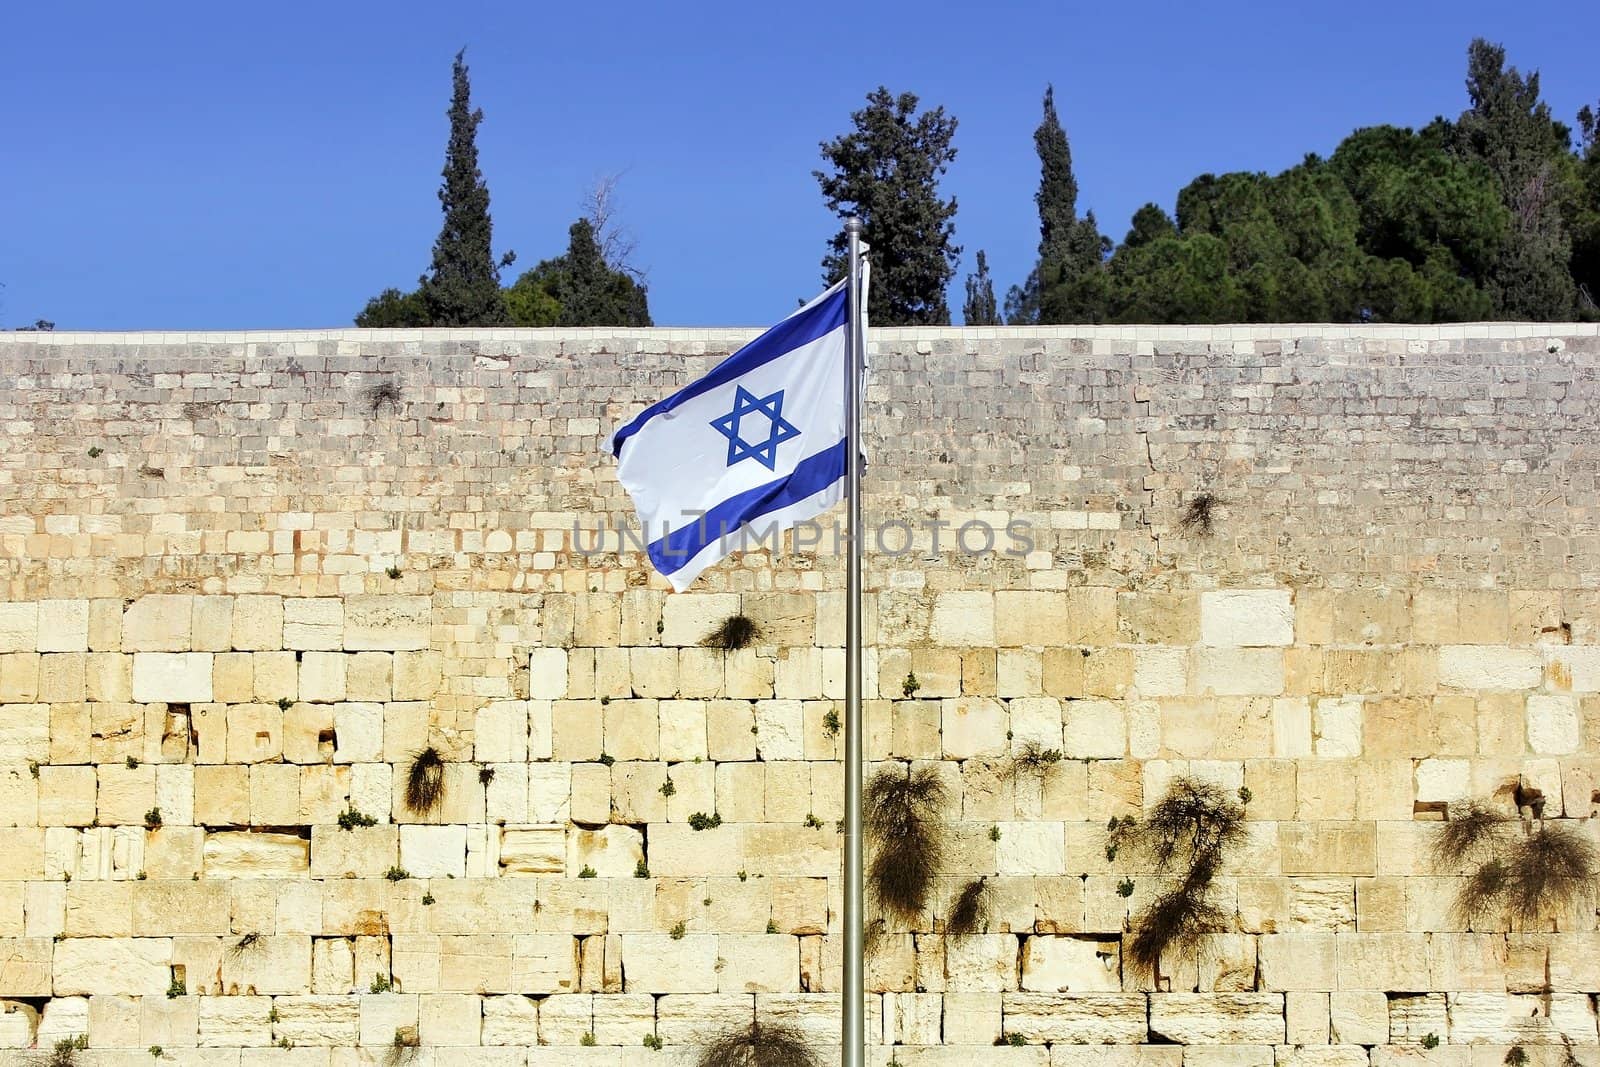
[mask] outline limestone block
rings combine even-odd
[[[652,699],[614,700],[602,707],[604,728],[605,752],[618,761],[654,760],[659,758],[659,721],[657,701]]]
[[[1294,611],[1289,590],[1272,589],[1268,590],[1224,590],[1204,592],[1200,595],[1200,644],[1216,646],[1286,646],[1294,643]]]
[[[528,759],[528,706],[526,701],[492,701],[476,712],[474,734],[474,759],[482,763],[523,762]]]
[[[774,693],[779,697],[793,699],[817,699],[823,697],[823,650],[809,647],[780,650],[774,665]]]
[[[669,1047],[681,1045],[704,1045],[741,1026],[748,1026],[753,1018],[755,998],[749,995],[688,995],[672,994],[656,998],[656,1033]]]
[[[1187,692],[1188,656],[1186,649],[1151,646],[1137,649],[1134,653],[1133,683],[1142,697],[1177,696]]]
[[[6,997],[49,997],[52,992],[52,942],[50,936],[21,938],[0,938],[0,986]]]
[[[1428,971],[1425,935],[1404,933],[1376,933],[1352,938],[1337,938],[1339,979],[1338,986],[1340,990],[1415,990],[1428,988]],[[1391,1025],[1393,1020],[1393,1010],[1391,1005]]]
[[[42,655],[39,662],[39,679],[38,698],[41,702],[52,703],[82,702],[86,695],[86,675],[87,653],[57,653]]]
[[[951,647],[967,647],[990,648],[996,644],[995,609],[994,596],[988,592],[973,591],[944,593],[935,596],[931,621],[930,636],[935,644]],[[1038,644],[1054,642],[1033,641]]]
[[[1286,1039],[1290,1045],[1325,1046],[1329,1040],[1329,992],[1288,992],[1285,996]]]
[[[1385,1045],[1390,1041],[1388,999],[1383,992],[1364,990],[1335,990],[1329,996],[1330,1039],[1334,1044],[1357,1045]]]
[[[539,1005],[537,1001],[521,994],[482,997],[482,1018],[481,1041],[486,1046],[514,1045],[527,1047],[545,1044],[577,1044],[576,1040],[569,1042],[559,1042],[552,1039],[553,1035],[541,1035],[539,1027]],[[563,1000],[583,1000],[587,1008],[592,998],[585,995],[559,998]],[[586,1021],[581,1032],[590,1033],[592,1023]]]
[[[726,653],[724,665],[725,687],[725,696],[732,699],[759,699],[773,697],[774,667],[773,660],[760,654],[756,648],[745,648]]]
[[[1073,644],[1074,627],[1066,591],[1000,590],[993,594],[993,614],[994,642],[1003,647],[1042,646]]]
[[[238,652],[224,652],[216,654],[213,665],[213,690],[214,700],[227,703],[248,702],[254,697],[254,657],[250,653]]]
[[[288,598],[283,600],[283,646],[288,649],[303,651],[316,650],[336,650],[344,647],[345,600],[334,597]]]
[[[204,875],[213,878],[292,878],[304,876],[310,869],[310,841],[293,834],[241,832],[218,832],[208,834],[204,846]]]
[[[83,997],[58,996],[45,1004],[39,1022],[36,1037],[42,1048],[48,1048],[64,1038],[77,1038],[87,1034],[90,1022],[89,1001]]]
[[[633,827],[617,824],[604,826],[596,830],[574,829],[567,837],[567,876],[576,877],[586,868],[592,868],[599,877],[614,878],[632,877],[638,864],[644,859],[644,842],[642,833]]]
[[[345,830],[333,825],[319,825],[312,828],[310,872],[313,878],[338,879],[350,877],[369,878],[381,875],[399,862],[399,832],[394,825],[381,825]]]
[[[1280,823],[1278,829],[1281,869],[1284,874],[1338,874],[1371,875],[1376,873],[1377,837],[1375,824],[1368,822],[1320,822],[1316,823]]]
[[[284,712],[275,705],[263,704],[244,704],[229,706],[226,712],[227,736],[227,763],[255,763],[278,760],[283,755],[283,728]]]
[[[1016,936],[1011,934],[974,934],[947,937],[945,941],[944,980],[947,987],[967,991],[1001,991],[1018,989],[1019,965]]]
[[[1023,943],[1020,986],[1021,990],[1053,993],[1078,992],[1117,992],[1121,990],[1119,941],[1113,940],[1038,935],[1026,938]]]
[[[938,1046],[942,1044],[941,1024],[943,993],[892,993],[884,994],[883,1009],[884,1040],[888,1043],[907,1046]]]
[[[950,1045],[972,1045],[991,1046],[1002,1037],[1001,994],[992,992],[978,993],[947,991],[942,995],[942,1034],[944,1042]]]
[[[439,652],[429,650],[417,651],[397,651],[393,657],[393,699],[407,701],[428,700],[434,697],[442,681],[442,658]]]
[[[650,827],[650,866],[652,874],[659,877],[692,877],[729,876],[747,868],[747,859],[743,851],[743,829],[730,825],[698,832],[679,822]],[[569,876],[575,871],[569,858]],[[750,864],[748,869],[763,870],[758,866]]]
[[[295,1047],[318,1047],[355,1045],[359,1036],[359,1000],[349,996],[301,995],[277,997],[272,1003],[278,1018],[273,1025],[273,1034],[280,1039],[286,1039]]]
[[[725,672],[726,654],[720,650],[701,648],[684,648],[679,651],[679,671],[678,690],[681,697],[705,699],[720,697],[726,691]]]
[[[1359,758],[1362,753],[1362,702],[1360,698],[1347,696],[1337,698],[1325,697],[1315,700],[1313,716],[1313,743],[1316,756],[1324,758]]]
[[[384,706],[376,703],[339,703],[332,708],[333,745],[332,758],[337,763],[371,763],[383,761],[384,756],[385,721]],[[311,705],[295,705],[297,710]]]
[[[1272,648],[1202,647],[1196,650],[1193,663],[1194,688],[1202,693],[1212,693],[1219,696],[1240,695],[1276,696],[1284,692],[1285,684],[1285,671],[1283,651]]]
[[[644,1037],[656,1035],[656,999],[648,994],[612,994],[593,998],[593,1037],[599,1046],[621,1046],[630,1050],[642,1047]]]
[[[1543,667],[1539,652],[1535,649],[1476,645],[1450,645],[1439,648],[1438,672],[1440,684],[1446,687],[1471,690],[1501,691],[1532,689],[1539,685],[1543,674]]]
[[[238,940],[222,956],[222,980],[224,990],[230,994],[300,994],[309,992],[311,980],[311,938],[303,935],[262,935],[246,947],[238,948]]]
[[[1335,934],[1311,932],[1286,932],[1261,936],[1258,943],[1259,952],[1260,988],[1266,991],[1314,991],[1331,990],[1337,986],[1337,947]]]
[[[122,620],[122,650],[132,652],[184,652],[192,649],[193,596],[157,594],[140,597],[127,607]]]
[[[192,601],[192,620],[191,624],[192,648],[196,651],[222,652],[232,648],[232,619],[234,600],[229,596],[195,596]]]
[[[739,593],[673,593],[661,606],[661,645],[698,645],[727,618],[739,613]]]
[[[1140,994],[1106,993],[1055,993],[1009,992],[1003,995],[1003,1019],[1005,1033],[1019,1035],[1031,1044],[1050,1042],[1099,1046],[1142,1043],[1147,1038],[1146,997]]]
[[[624,823],[641,824],[667,821],[667,799],[662,792],[667,780],[666,765],[652,762],[619,763],[612,766],[612,806],[615,820]]]
[[[416,877],[423,878],[466,877],[467,827],[460,825],[401,825],[399,838],[400,866]]]
[[[196,652],[138,652],[133,655],[132,690],[134,701],[141,703],[185,703],[210,702],[213,698],[213,654]]]
[[[346,695],[349,700],[387,702],[394,696],[392,683],[394,654],[387,652],[358,652],[346,657]]]
[[[536,648],[531,650],[529,661],[529,694],[531,698],[561,700],[569,695],[568,673],[568,651],[560,648]]]
[[[1127,755],[1127,724],[1122,705],[1113,701],[1091,700],[1069,700],[1063,703],[1063,754],[1070,759],[1116,759]]]
[[[1466,799],[1471,791],[1471,766],[1468,760],[1452,759],[1423,759],[1415,763],[1415,796],[1419,803],[1448,803]]]
[[[250,789],[248,768],[220,765],[200,765],[195,768],[195,803],[193,817],[199,825],[236,825],[250,823]]]
[[[241,595],[234,599],[231,623],[231,645],[234,649],[255,651],[276,650],[284,647],[284,610],[282,597],[266,595]]]
[[[38,603],[38,634],[37,647],[39,652],[86,652],[89,648],[89,600],[43,600]]]
[[[171,979],[169,967],[172,956],[172,942],[165,938],[68,937],[55,945],[53,969],[53,988],[56,996],[100,994],[159,995],[165,994]]]
[[[28,1048],[33,1046],[39,1021],[39,1013],[33,1006],[19,1001],[0,1000],[0,1048]]]
[[[111,764],[102,764],[98,769],[98,786],[97,809],[100,822],[105,825],[143,825],[145,816],[155,805],[155,767],[144,765],[133,768]]]
[[[1285,1041],[1284,999],[1282,993],[1153,993],[1150,998],[1150,1034],[1183,1044],[1281,1044]]]
[[[501,872],[506,875],[565,874],[567,863],[567,831],[564,825],[524,827],[507,827],[503,829],[499,853]]]
[[[1522,995],[1476,992],[1448,993],[1450,1040],[1454,1043],[1492,1042],[1499,1044],[1572,1044],[1593,1046],[1598,1042],[1595,1006],[1590,996],[1570,993]]]
[[[717,940],[717,970],[720,993],[762,993],[795,992],[800,990],[798,938],[784,934],[740,934],[722,933]]]
[[[39,631],[39,606],[37,602],[14,603],[0,603],[0,653],[37,652]]]
[[[636,648],[627,650],[629,659],[629,675],[632,694],[639,697],[662,698],[671,698],[679,695],[679,654],[677,648]]]
[[[69,766],[61,767],[45,765],[39,768],[38,789],[38,819],[45,826],[85,826],[94,821],[97,813],[97,789],[98,779],[96,768],[88,766]]]
[[[0,655],[0,704],[30,703],[38,699],[40,655],[30,651]]]
[[[1058,875],[1066,873],[1066,854],[1065,837],[1060,823],[1045,821],[999,822],[1000,838],[995,847],[996,870],[1003,875]]]
[[[344,648],[351,651],[381,651],[420,650],[430,648],[431,600],[428,596],[396,595],[355,595],[344,598]]]
[[[407,1027],[416,1027],[418,1020],[418,996],[401,993],[363,994],[358,997],[359,1007],[358,1040],[361,1045],[392,1048],[395,1031]]]
[[[660,738],[660,758],[670,762],[689,761],[706,758],[708,754],[706,702],[696,700],[663,700],[659,706]]]
[[[1567,755],[1578,751],[1582,740],[1582,718],[1577,699],[1570,695],[1535,693],[1528,695],[1526,709],[1526,734],[1528,745],[1534,753],[1542,755]]]
[[[757,748],[761,759],[766,761],[789,760],[801,760],[805,758],[803,706],[798,700],[758,700],[754,708]]]
[[[304,701],[331,703],[345,700],[347,693],[347,670],[348,658],[343,652],[321,651],[307,651],[301,657],[298,684],[299,698]]]
[[[622,962],[626,991],[632,993],[712,993],[718,991],[717,960],[717,936],[709,934],[687,934],[678,939],[663,934],[625,933],[621,936]]]
[[[981,755],[1000,755],[1010,748],[1006,736],[1010,721],[1005,708],[999,701],[983,697],[961,697],[941,700],[942,737],[944,756],[950,759],[966,759]]]
[[[254,696],[256,700],[273,703],[286,698],[292,700],[297,699],[299,673],[296,653],[289,651],[256,652],[252,656]]]
[[[528,771],[528,798],[527,821],[535,823],[559,822],[572,818],[570,800],[574,793],[572,765],[564,763],[529,764]],[[597,780],[603,783],[603,788],[609,789],[609,774],[597,774]],[[599,771],[604,771],[603,767],[596,766]]]
[[[598,763],[580,763],[566,766],[570,767],[570,792],[569,815],[574,822],[581,824],[602,824],[609,821],[611,812],[611,775],[609,767]]]

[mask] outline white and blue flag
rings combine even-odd
[[[734,353],[705,376],[644,410],[614,433],[613,450],[619,462],[618,477],[634,502],[652,564],[679,592],[688,587],[701,572],[744,543],[740,529],[749,528],[760,537],[771,536],[819,514],[843,497],[846,474],[846,372],[848,344],[847,282],[840,282]]]

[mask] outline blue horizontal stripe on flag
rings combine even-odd
[[[664,575],[675,573],[709,544],[768,514],[823,491],[845,475],[846,441],[841,440],[835,446],[802,460],[791,474],[734,496],[710,509],[696,522],[674,530],[648,545],[648,553],[657,570]]]
[[[770,362],[843,326],[847,316],[847,290],[841,287],[839,291],[803,313],[786,318],[740,349],[710,372],[678,392],[648,407],[614,434],[613,455],[618,457],[623,443],[642,429],[646,422],[710,390],[726,384],[756,368]]]

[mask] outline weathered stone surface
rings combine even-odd
[[[1103,992],[1120,991],[1120,943],[1116,940],[1097,940],[1042,935],[1027,938],[1024,942],[1021,969],[1021,989],[1027,991],[1052,992]]]
[[[139,938],[75,937],[62,940],[55,946],[53,983],[55,995],[114,994],[152,995],[164,994],[170,982],[171,941],[163,938]]]
[[[1150,996],[1150,1031],[1152,1035],[1182,1044],[1281,1044],[1285,1039],[1284,997],[1277,993],[1247,993],[1215,994],[1155,993]]]
[[[204,846],[204,870],[207,877],[230,878],[288,878],[301,876],[310,870],[310,841],[296,835],[273,833],[220,832],[207,835]]]
[[[1019,1035],[1030,1043],[1055,1042],[1101,1045],[1138,1043],[1146,1039],[1146,997],[1138,994],[1103,993],[1061,994],[1014,992],[1002,996],[1005,1033]]]
[[[1200,599],[1200,643],[1204,645],[1233,646],[1286,646],[1294,642],[1294,611],[1289,590],[1227,590],[1202,593]]]

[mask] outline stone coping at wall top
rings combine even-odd
[[[874,342],[1025,339],[1032,340],[1086,339],[1132,341],[1174,340],[1227,342],[1284,339],[1398,339],[1432,341],[1600,336],[1600,323],[1481,322],[1431,325],[1403,324],[1307,324],[1297,323],[1190,325],[1086,325],[991,327],[878,327],[870,332]],[[752,337],[762,327],[652,328],[495,328],[239,330],[229,331],[73,331],[0,333],[0,342],[21,346],[234,344],[333,341],[470,342],[641,340],[736,342]]]

